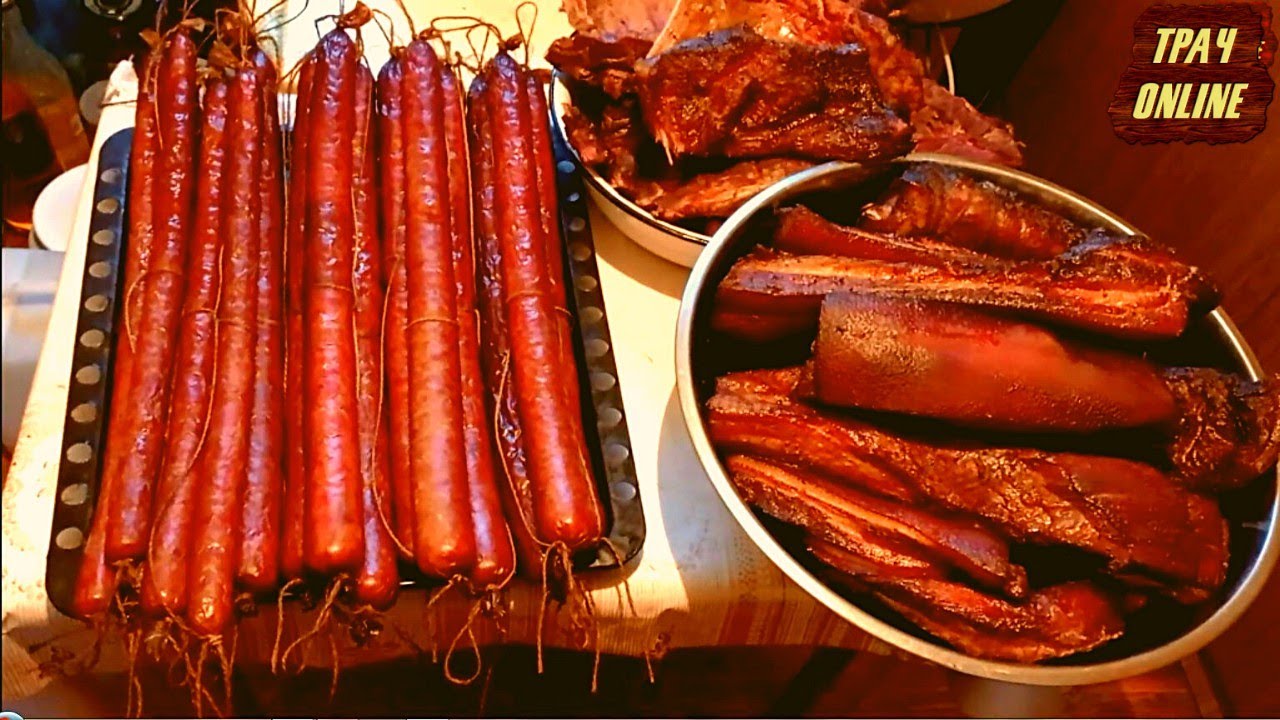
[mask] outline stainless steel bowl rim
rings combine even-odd
[[[568,91],[563,82],[563,74],[558,71],[553,71],[553,77],[550,86],[550,98],[549,105],[555,130],[564,136],[566,145],[570,150],[582,171],[589,185],[625,213],[658,230],[682,241],[694,245],[700,250],[708,245],[710,237],[661,219],[649,211],[641,207],[625,196],[593,168],[583,162],[576,148],[563,127],[561,105],[557,97],[558,93],[563,92],[568,96]]]
[[[856,163],[832,162],[799,172],[763,190],[738,209],[715,234],[690,273],[682,297],[676,332],[676,381],[681,411],[694,448],[723,503],[755,544],[792,580],[838,615],[882,641],[952,669],[975,676],[1025,684],[1059,686],[1110,681],[1160,668],[1198,651],[1225,631],[1255,600],[1280,556],[1280,488],[1273,499],[1262,548],[1240,579],[1233,593],[1212,615],[1182,635],[1162,645],[1121,659],[1082,665],[1034,665],[979,659],[905,632],[869,614],[811,574],[771,534],[733,488],[706,431],[692,367],[693,327],[701,301],[710,297],[706,283],[720,256],[733,246],[737,234],[757,213],[842,178],[865,173],[867,169]],[[945,155],[918,153],[899,158],[898,162],[930,161],[980,173],[1044,193],[1067,206],[1073,206],[1115,230],[1135,236],[1140,231],[1103,208],[1052,183],[1020,171]],[[1263,372],[1251,349],[1225,312],[1218,308],[1209,315],[1253,379],[1261,378]]]

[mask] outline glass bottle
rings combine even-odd
[[[36,43],[27,32],[15,0],[2,0],[3,16],[2,136],[3,205],[6,245],[23,244],[31,229],[31,212],[36,196],[48,181],[62,172],[85,162],[89,154],[89,142],[80,119],[77,100],[66,71],[53,55]]]

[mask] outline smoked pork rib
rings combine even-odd
[[[1044,328],[953,304],[833,292],[823,302],[812,364],[813,396],[824,404],[926,416],[969,427],[1012,431],[1089,433],[1111,429],[1150,427],[1168,440],[1164,449],[1177,481],[1197,490],[1220,491],[1249,482],[1274,463],[1280,450],[1280,382],[1253,380],[1207,368],[1158,368],[1144,358],[1064,338]]]
[[[634,96],[620,102],[607,105],[593,117],[574,107],[567,108],[562,122],[572,144],[584,164],[599,171],[608,182],[643,208],[668,221],[727,216],[747,199],[772,184],[794,173],[814,166],[811,161],[788,157],[744,159],[729,164],[713,163],[713,167],[679,168],[666,165],[659,149],[645,131]],[[645,158],[654,159],[658,162],[646,162]]]
[[[1170,339],[1183,333],[1191,316],[1216,304],[1217,294],[1195,268],[1181,263],[1143,237],[1096,235],[1050,261],[1013,261],[993,258],[978,264],[968,254],[954,260],[940,259],[920,263],[890,262],[831,256],[792,256],[760,249],[735,263],[717,290],[716,303],[720,311],[786,313],[800,313],[815,323],[823,296],[833,292],[854,292],[952,302],[998,309],[1109,335],[1132,339]]]
[[[742,160],[732,164],[722,170],[698,173],[681,182],[665,182],[637,194],[637,202],[646,207],[652,207],[658,216],[672,221],[690,218],[727,217],[744,202],[762,190],[794,173],[811,167],[813,163],[800,159],[779,157]]]
[[[840,577],[831,572],[829,579],[856,591],[870,589],[884,604],[900,613],[908,620],[968,654],[984,658],[1028,663],[1088,651],[1122,635],[1125,625],[1111,597],[1088,582],[1072,582],[1034,590],[1025,601],[1013,603],[956,582],[933,576],[907,564],[917,558],[898,558],[887,568],[880,556],[866,553],[862,548],[848,549],[812,536],[806,544],[815,557],[850,577]]]
[[[669,50],[675,43],[726,28],[745,26],[768,38],[817,46],[828,46],[855,43],[867,49],[877,84],[890,107],[910,118],[917,150],[954,154],[1007,165],[1021,164],[1021,150],[1008,124],[980,112],[966,101],[949,92],[928,75],[923,61],[909,49],[884,16],[887,3],[864,0],[732,0],[728,2],[679,2],[667,19],[667,23],[649,51],[651,57]]]
[[[1060,254],[1084,238],[1084,230],[1053,211],[1023,199],[1017,193],[985,180],[977,180],[962,172],[932,163],[912,164],[891,186],[882,200],[863,209],[860,228],[905,236],[924,236],[992,255],[1011,258],[1048,259]]]
[[[848,41],[856,42],[868,49],[881,91],[891,107],[905,109],[909,114],[916,151],[946,153],[1004,165],[1017,166],[1022,164],[1021,144],[1015,139],[1011,126],[1002,120],[984,114],[963,98],[954,95],[928,75],[921,59],[908,48],[886,20],[859,7],[859,3],[841,0],[819,4],[828,14],[840,18],[832,24],[838,24]]]
[[[856,45],[816,46],[768,39],[747,28],[733,28],[690,39],[637,64],[636,81],[647,128],[672,158],[688,156],[760,157],[797,156],[817,160],[865,161],[898,155],[908,147],[908,125],[885,107],[869,67],[866,50]]]
[[[1163,371],[1163,379],[1177,406],[1177,425],[1168,449],[1168,455],[1176,474],[1188,485],[1197,489],[1217,492],[1239,487],[1252,480],[1276,463],[1280,450],[1280,380],[1272,378],[1259,382],[1205,368],[1171,368]]]
[[[732,374],[719,379],[707,409],[710,436],[721,454],[758,456],[813,470],[874,493],[903,483],[914,493],[941,507],[980,516],[1016,540],[1042,545],[1062,545],[1080,548],[1105,558],[1111,571],[1150,579],[1180,601],[1201,601],[1224,582],[1227,527],[1214,501],[1189,492],[1151,466],[1128,460],[1018,448],[975,447],[896,435],[870,424],[806,406],[778,390],[798,383],[802,373],[793,369]]]
[[[636,38],[624,37],[611,42],[578,32],[552,42],[546,54],[549,63],[576,82],[600,89],[611,98],[617,99],[636,91],[635,70],[636,64],[644,58],[651,45],[649,41]]]
[[[875,544],[868,536],[881,537],[961,572],[983,586],[1016,598],[1025,597],[1027,590],[1026,570],[1010,561],[1008,543],[999,536],[969,520],[949,517],[878,497],[827,479],[808,471],[747,456],[729,456],[725,462],[733,482],[747,501],[777,518],[803,527],[835,543],[855,547],[867,547]]]
[[[635,195],[640,191],[642,183],[657,183],[655,178],[641,178],[637,159],[646,143],[652,143],[645,133],[634,99],[623,102],[610,104],[590,115],[575,107],[566,107],[562,122],[569,139],[583,164],[595,169],[620,191]]]

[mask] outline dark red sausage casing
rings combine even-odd
[[[483,74],[473,80],[468,92],[468,105],[475,233],[479,292],[478,303],[480,317],[481,355],[488,392],[486,396],[488,416],[493,418],[499,463],[498,487],[503,507],[516,548],[519,569],[524,576],[535,580],[541,578],[543,550],[533,534],[533,507],[523,439],[515,406],[515,397],[507,380],[510,350],[502,288],[500,244],[498,240],[492,144],[493,138],[487,105],[487,82]]]
[[[192,501],[198,473],[196,465],[208,429],[216,344],[215,322],[221,271],[223,196],[226,184],[226,134],[228,87],[221,77],[205,84],[197,195],[201,200],[194,224],[187,265],[187,289],[175,358],[166,454],[156,488],[156,516],[140,593],[141,606],[149,615],[180,614],[186,611]]]
[[[113,428],[112,439],[130,444],[120,466],[120,477],[112,486],[111,513],[107,523],[107,560],[118,561],[143,557],[151,531],[153,491],[162,460],[169,407],[170,374],[185,291],[185,256],[190,233],[195,173],[198,97],[195,43],[184,29],[176,29],[166,37],[157,74],[157,127],[159,148],[152,200],[155,241],[145,273],[144,295],[136,326],[127,328],[135,342],[123,427]]]
[[[208,636],[221,633],[231,620],[233,590],[241,539],[241,516],[247,469],[254,380],[253,353],[256,338],[258,247],[261,195],[259,180],[261,173],[263,99],[258,75],[251,66],[240,67],[229,82],[229,110],[226,211],[222,228],[222,237],[236,239],[227,243],[222,259],[220,296],[218,300],[217,349],[209,428],[193,514],[192,541],[187,618],[194,632]]]
[[[403,70],[397,52],[381,69],[377,83],[379,164],[381,185],[380,192],[383,240],[383,269],[387,286],[384,346],[389,417],[389,441],[394,530],[398,543],[410,554],[404,559],[412,561],[415,540],[414,503],[411,462],[410,417],[410,371],[407,332],[408,299],[405,260],[406,227],[404,201],[405,187],[402,111]]]
[[[277,71],[266,53],[259,49],[252,56],[263,100],[258,253],[256,285],[257,309],[253,355],[254,378],[246,484],[242,517],[242,534],[237,582],[249,592],[262,593],[274,589],[278,585],[280,557],[281,496],[283,491],[283,384],[284,358],[283,275],[284,259],[282,214],[284,209],[281,136],[279,123]]]
[[[407,321],[410,366],[419,372],[410,388],[410,420],[415,517],[415,553],[419,569],[430,576],[449,578],[466,572],[475,561],[475,543],[468,484],[460,382],[461,378],[456,288],[453,269],[444,106],[438,57],[426,42],[418,39],[407,47],[401,57],[404,72],[403,119],[406,183],[406,263],[409,313]]]
[[[574,402],[578,374],[571,341],[561,322],[568,309],[562,286],[557,294],[552,263],[560,264],[559,237],[549,238],[542,228],[542,198],[538,183],[537,160],[525,73],[508,54],[500,53],[491,63],[489,109],[493,126],[497,216],[502,255],[503,289],[512,348],[511,378],[526,446],[534,508],[534,523],[538,539],[578,549],[599,542],[603,531],[603,515],[587,458],[580,406]]]
[[[310,404],[306,402],[304,373],[305,333],[303,267],[305,260],[303,253],[307,228],[305,215],[308,181],[307,163],[310,97],[313,85],[315,59],[310,56],[302,63],[298,76],[293,126],[290,145],[291,159],[286,211],[285,252],[287,321],[286,338],[285,404],[286,470],[281,535],[280,572],[286,579],[300,578],[304,572],[304,540],[307,437],[304,430]]]
[[[355,99],[358,50],[349,36],[341,28],[325,35],[318,48],[308,120],[307,234],[304,253],[306,344],[304,355],[305,394],[309,427],[305,428],[307,452],[306,513],[304,547],[306,565],[318,574],[331,575],[358,571],[364,555],[362,485],[360,472],[353,288],[354,222],[352,206],[353,156],[349,143],[335,140],[353,137],[355,126]]]
[[[552,298],[559,304],[555,315],[562,357],[566,358],[577,374],[574,350],[574,330],[567,304],[568,288],[565,282],[564,253],[557,194],[554,156],[550,134],[548,106],[542,83],[533,72],[525,72],[525,85],[530,113],[535,175],[539,192],[542,227],[546,244],[547,266]],[[578,498],[580,504],[576,511],[595,518],[586,523],[585,538],[580,545],[590,545],[604,533],[604,517],[598,494],[593,483],[588,496]],[[566,383],[563,389],[566,407],[581,421],[581,402],[580,389],[578,383]],[[578,435],[582,435],[580,421]],[[585,436],[582,447],[585,453]]]
[[[107,431],[117,431],[123,437],[124,415],[131,389],[133,354],[133,335],[130,331],[132,318],[137,317],[136,306],[141,303],[145,269],[148,265],[155,237],[152,209],[152,191],[158,146],[152,74],[157,71],[157,53],[153,53],[138,72],[139,83],[128,185],[128,230],[124,253],[123,291],[117,298],[116,322],[118,326],[112,364],[113,383],[110,396]],[[91,617],[109,609],[117,587],[117,572],[106,559],[106,537],[114,487],[119,482],[121,465],[128,452],[124,440],[106,444],[94,513],[72,600],[72,609],[79,617]]]
[[[494,472],[494,447],[490,422],[486,409],[483,373],[481,368],[471,207],[471,185],[466,124],[461,84],[452,68],[441,64],[441,76],[447,153],[455,284],[457,288],[457,314],[460,343],[460,362],[463,423],[471,513],[475,534],[476,560],[467,577],[475,590],[492,590],[502,587],[515,572],[515,556],[511,535],[504,517]]]
[[[395,599],[399,580],[396,549],[391,538],[391,492],[388,474],[388,446],[382,353],[382,325],[383,295],[374,158],[376,151],[374,140],[373,77],[362,65],[357,71],[354,103],[356,128],[352,144],[355,176],[352,188],[352,205],[354,217],[354,271],[357,387],[364,551],[363,561],[355,579],[355,594],[358,600],[378,609],[389,608]]]

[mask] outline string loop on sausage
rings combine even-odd
[[[305,667],[305,657],[299,656],[297,664],[293,670],[289,670],[289,659],[298,649],[325,630],[329,629],[332,619],[333,609],[339,597],[346,589],[349,584],[349,577],[344,574],[337,577],[330,581],[312,627],[290,643],[279,657],[278,666],[282,672],[288,672],[294,675],[300,674]]]
[[[473,629],[473,624],[482,606],[483,599],[478,599],[472,603],[464,623],[449,645],[443,661],[443,671],[446,678],[456,685],[466,686],[475,681],[481,675],[483,668],[481,654]],[[471,675],[463,677],[455,675],[452,668],[452,659],[460,641],[464,634],[468,637],[469,647],[474,658],[475,666]]]
[[[276,604],[277,608],[275,637],[269,662],[269,666],[273,675],[281,674],[282,665],[281,645],[285,622],[284,602],[290,591],[304,582],[301,578],[292,578],[281,587],[277,594]]]

